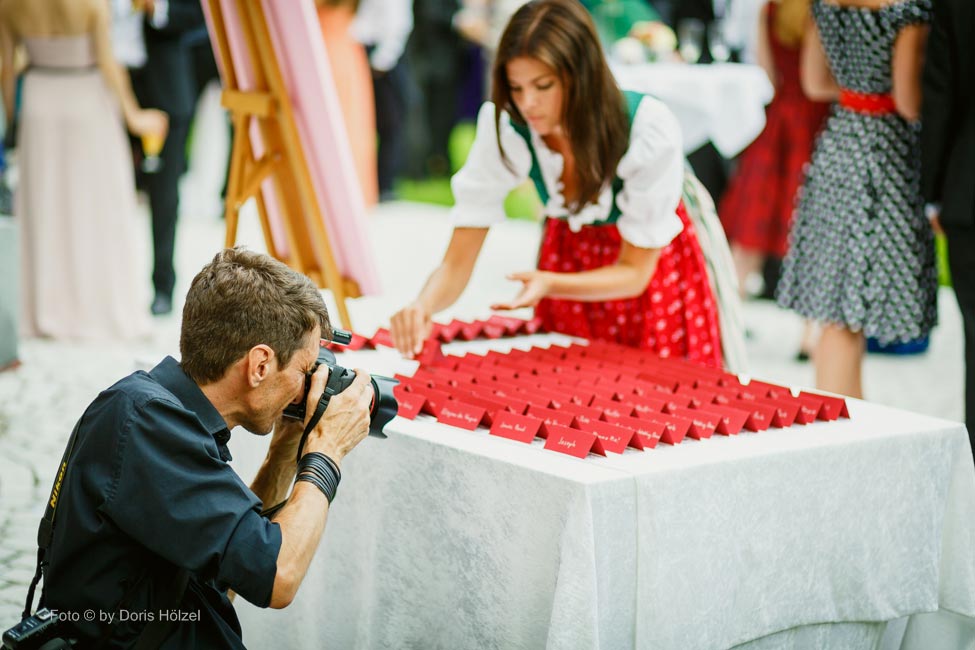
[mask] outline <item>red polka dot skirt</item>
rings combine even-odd
[[[601,340],[654,351],[661,357],[679,357],[720,369],[722,363],[717,306],[708,281],[705,262],[694,228],[682,204],[676,210],[684,226],[683,230],[661,253],[656,270],[645,292],[634,298],[610,301],[588,302],[570,300],[542,299],[535,310],[545,329],[592,340]],[[579,232],[572,232],[565,220],[548,218],[546,222],[538,262],[539,270],[569,273],[595,269],[617,262],[621,245],[621,237],[615,225],[584,226]]]

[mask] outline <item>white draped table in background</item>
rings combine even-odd
[[[693,65],[678,63],[614,64],[611,68],[619,84],[624,88],[653,95],[665,103],[677,117],[681,125],[685,152],[690,153],[710,140],[725,158],[733,158],[760,134],[765,124],[765,107],[773,98],[773,89],[763,68],[750,64],[703,64]]]
[[[742,644],[750,650],[781,648],[895,648],[931,650],[975,647],[975,472],[966,431],[962,425],[851,399],[851,419],[727,437],[580,460],[529,445],[445,426],[427,417],[393,420],[386,440],[369,438],[344,461],[342,481],[321,546],[295,602],[284,611],[259,610],[237,598],[247,646],[257,648],[322,649],[582,649],[717,650]],[[349,354],[340,363],[390,372],[391,351]],[[253,436],[237,435],[232,449],[251,470],[259,460]],[[519,348],[553,339],[538,335],[515,343]]]

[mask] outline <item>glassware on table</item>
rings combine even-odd
[[[731,51],[725,33],[725,26],[723,21],[717,20],[708,27],[708,45],[711,56],[714,62],[719,63],[725,63],[729,61],[731,57]]]
[[[705,27],[704,23],[700,20],[692,18],[688,18],[678,22],[677,27],[678,51],[682,59],[686,62],[691,63],[695,63],[700,59],[704,43]]]
[[[144,157],[141,166],[142,171],[146,173],[156,173],[162,168],[163,164],[160,154],[165,142],[165,134],[149,133],[141,135],[141,141]]]

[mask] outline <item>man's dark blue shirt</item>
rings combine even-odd
[[[61,490],[42,603],[49,608],[81,615],[75,630],[89,641],[106,634],[109,616],[113,616],[112,647],[131,647],[145,623],[173,605],[162,601],[180,567],[192,572],[188,587],[178,609],[185,620],[176,625],[163,648],[243,648],[239,622],[225,593],[228,588],[258,606],[266,607],[270,601],[281,542],[280,527],[260,516],[261,503],[229,465],[229,429],[220,414],[174,359],[168,357],[149,373],[135,372],[99,395],[82,416],[74,452]],[[84,612],[95,611],[95,621],[85,622]]]

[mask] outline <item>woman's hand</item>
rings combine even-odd
[[[548,271],[531,271],[511,274],[506,277],[510,280],[522,282],[522,289],[514,299],[505,303],[497,303],[490,307],[495,310],[512,310],[524,307],[533,307],[550,293],[551,287],[551,276]]]
[[[124,116],[128,130],[132,133],[138,136],[147,135],[155,135],[164,139],[168,131],[168,117],[166,113],[160,110],[154,109],[143,109],[139,108],[133,110]]]
[[[414,302],[394,314],[391,319],[390,331],[394,345],[405,358],[411,359],[421,352],[424,344],[432,329],[432,321],[429,313],[419,302]]]

